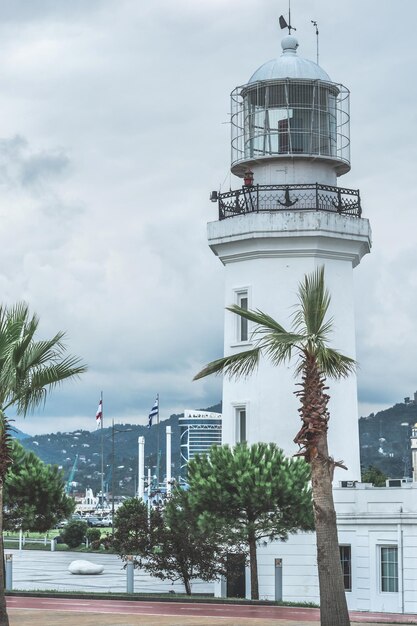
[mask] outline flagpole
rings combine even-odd
[[[156,474],[156,484],[157,498],[157,502],[159,502],[159,484],[160,478],[159,463],[159,459],[160,437],[160,427],[159,406],[160,408],[159,401],[159,394],[157,394],[158,409],[157,418],[157,451]]]
[[[104,506],[104,455],[103,432],[103,423],[104,419],[103,402],[103,392],[101,391],[100,395],[101,409],[102,413],[101,418],[101,508],[103,512]]]

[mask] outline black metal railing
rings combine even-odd
[[[220,220],[242,214],[256,212],[295,211],[306,211],[310,210],[331,212],[360,218],[362,213],[359,190],[353,190],[332,186],[317,184],[269,185],[261,185],[243,186],[239,189],[223,193],[212,192],[211,201],[218,201]]]

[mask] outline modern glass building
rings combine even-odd
[[[218,413],[204,411],[190,410],[184,410],[184,417],[179,417],[180,433],[180,452],[181,460],[180,479],[182,483],[186,483],[187,467],[188,461],[192,459],[195,455],[207,452],[213,444],[217,445],[221,445],[222,433],[222,415]]]

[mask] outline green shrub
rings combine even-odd
[[[99,542],[101,535],[101,531],[97,528],[88,528],[86,534],[86,536],[90,544],[93,542]]]
[[[69,548],[76,548],[81,545],[86,535],[87,529],[87,524],[83,521],[79,521],[75,520],[68,523],[61,533],[63,541],[67,544]]]

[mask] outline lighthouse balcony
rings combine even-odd
[[[293,211],[322,211],[336,213],[356,217],[361,217],[362,213],[359,190],[354,190],[315,183],[317,184],[267,185],[244,185],[239,189],[223,193],[212,192],[211,201],[218,202],[219,214],[219,220],[248,213],[260,212]]]

